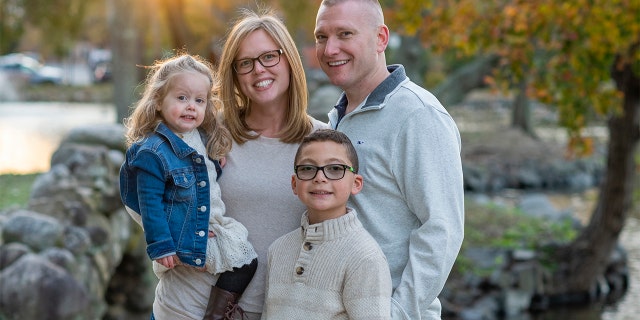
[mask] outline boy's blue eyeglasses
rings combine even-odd
[[[247,58],[233,61],[232,65],[237,74],[243,75],[249,73],[254,70],[255,63],[256,59],[262,66],[266,68],[276,66],[280,61],[280,57],[283,53],[283,49],[278,49],[276,50],[268,51],[261,54],[255,58]]]
[[[350,166],[342,164],[329,164],[324,166],[302,165],[298,165],[294,166],[294,171],[298,179],[303,180],[311,180],[315,178],[319,170],[322,170],[326,178],[330,180],[339,180],[343,178],[347,169],[351,172],[356,173],[355,169]]]

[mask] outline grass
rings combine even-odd
[[[112,103],[113,101],[113,85],[110,83],[101,83],[83,87],[63,85],[52,85],[48,84],[36,85],[29,85],[23,88],[21,92],[21,98],[25,101],[56,101],[79,102]]]
[[[30,195],[31,187],[39,173],[34,173],[32,174],[8,174],[0,175],[0,194],[0,210],[16,207],[25,207],[28,201]]]
[[[492,269],[485,270],[477,267],[474,262],[465,257],[464,253],[467,249],[480,248],[523,249],[538,250],[551,243],[560,244],[565,244],[575,239],[578,233],[570,219],[555,221],[533,217],[525,214],[516,208],[501,206],[492,203],[484,204],[479,204],[472,201],[465,201],[465,236],[462,246],[461,253],[457,258],[454,270],[457,274],[473,273],[477,275],[491,275]],[[496,266],[501,265],[500,261],[496,261]]]

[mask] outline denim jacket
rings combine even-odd
[[[204,266],[207,245],[210,208],[209,180],[204,156],[199,154],[176,135],[165,124],[160,123],[153,134],[133,144],[126,152],[126,158],[120,170],[120,187],[121,199],[126,206],[141,215],[144,228],[148,255],[153,260],[176,253],[182,263],[199,267]],[[219,178],[221,174],[221,169],[218,160],[213,160]],[[206,145],[204,134],[200,132],[201,137]]]

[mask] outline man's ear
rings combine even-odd
[[[381,53],[385,51],[389,42],[389,30],[387,26],[383,24],[378,27],[378,31],[377,38],[378,40],[377,45],[378,53]]]

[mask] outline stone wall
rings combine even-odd
[[[53,155],[51,161],[51,170],[38,176],[33,186],[27,208],[10,209],[0,213],[0,310],[0,319],[148,319],[156,280],[150,270],[141,229],[133,223],[122,207],[118,187],[118,170],[124,158],[123,127],[118,125],[78,128],[71,131]]]

